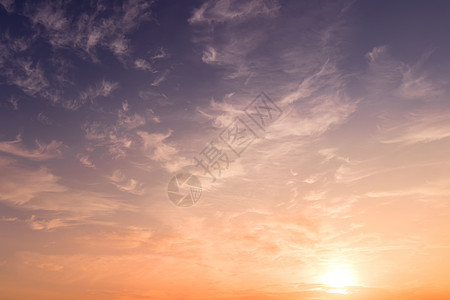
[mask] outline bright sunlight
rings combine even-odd
[[[347,268],[339,267],[333,269],[327,273],[322,277],[322,283],[334,289],[329,292],[340,293],[346,293],[346,289],[343,288],[346,287],[351,286],[355,284],[353,277],[351,273]]]

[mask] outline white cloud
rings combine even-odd
[[[67,227],[72,225],[69,219],[59,218],[51,219],[47,219],[36,217],[36,215],[32,215],[30,219],[26,220],[32,230],[52,230],[63,227]]]
[[[369,62],[369,72],[363,77],[368,90],[374,93],[390,93],[388,97],[397,96],[395,98],[427,101],[431,101],[436,99],[443,94],[442,83],[435,82],[429,78],[429,76],[423,66],[433,51],[425,52],[419,60],[412,64],[405,63],[392,57],[389,52],[389,47],[385,46],[374,47],[372,51],[366,54]]]
[[[438,141],[450,137],[450,112],[445,110],[433,111],[435,110],[420,110],[422,111],[411,112],[398,116],[397,116],[395,124],[380,126],[379,137],[380,141],[384,143],[401,143],[408,144]],[[402,121],[398,122],[400,118]]]
[[[57,32],[63,30],[67,30],[69,23],[62,9],[58,9],[57,7],[47,4],[37,8],[35,13],[32,18],[32,22],[42,24],[48,31],[53,32]]]
[[[227,75],[227,78],[235,78],[243,76],[249,76],[250,72],[250,63],[247,56],[261,44],[261,42],[267,39],[267,34],[258,28],[252,28],[251,26],[245,30],[240,30],[239,26],[244,22],[263,17],[268,18],[274,17],[278,12],[279,6],[277,1],[267,1],[257,0],[245,1],[220,0],[206,2],[199,8],[194,10],[189,22],[195,28],[209,28],[205,30],[199,30],[194,38],[194,42],[198,43],[204,47],[202,55],[202,61],[206,63],[224,67],[232,67],[231,73]],[[221,26],[221,30],[216,31],[208,29],[211,27]],[[219,33],[220,39],[216,38]]]
[[[181,169],[181,168],[191,164],[192,162],[185,158],[179,155],[179,151],[174,145],[167,142],[166,139],[171,136],[172,132],[170,129],[167,134],[157,133],[152,133],[152,134],[142,131],[138,131],[136,135],[140,136],[143,142],[144,151],[144,155],[145,155],[152,160],[160,163],[170,172],[174,172]]]
[[[51,125],[52,123],[48,117],[43,113],[45,112],[40,112],[37,116],[38,121],[46,125]]]
[[[129,51],[127,35],[132,32],[143,22],[151,19],[151,11],[150,9],[152,2],[139,0],[129,0],[120,5],[108,8],[99,3],[92,5],[89,13],[83,13],[79,16],[75,17],[69,14],[63,4],[55,3],[46,3],[35,8],[30,6],[26,8],[25,15],[29,17],[35,25],[40,24],[45,28],[45,35],[53,46],[57,48],[67,47],[71,47],[82,51],[94,60],[98,59],[95,54],[96,48],[100,46],[109,49],[119,57],[127,55]],[[106,17],[105,10],[109,10],[110,14]]]
[[[1,0],[0,3],[5,9],[8,13],[12,13],[13,11],[14,4],[14,0]]]
[[[372,51],[368,52],[366,55],[370,62],[374,62],[376,61],[386,53],[388,48],[386,47],[388,46],[384,45],[382,46],[378,46],[373,48]]]
[[[28,202],[41,193],[46,192],[61,192],[66,189],[58,183],[59,178],[51,173],[47,169],[42,167],[37,169],[27,168],[16,163],[15,161],[3,158],[0,158],[0,164],[2,171],[2,175],[0,175],[0,200],[11,202],[17,204],[23,204]]]
[[[128,102],[124,102],[122,105],[122,110],[118,110],[118,119],[117,124],[118,128],[122,128],[128,130],[130,130],[141,126],[145,124],[146,122],[145,118],[137,113],[133,114],[128,113],[130,108]]]
[[[158,86],[163,82],[165,81],[170,72],[169,68],[168,70],[164,71],[161,75],[158,76],[152,81],[151,86]]]
[[[173,133],[170,130],[167,134],[155,133],[150,134],[146,132],[142,131],[138,131],[137,133],[142,139],[144,143],[144,147],[148,154],[151,159],[157,161],[167,161],[178,152],[176,148],[171,145],[166,143],[165,140]]]
[[[413,65],[404,64],[400,71],[402,76],[402,81],[395,94],[404,99],[417,99],[425,101],[431,101],[436,99],[443,94],[443,85],[441,81],[435,81],[431,80],[427,72],[423,70],[423,65],[428,59],[432,52],[427,52]]]
[[[37,141],[36,140],[37,149],[31,150],[24,148],[20,135],[15,140],[9,141],[4,141],[0,142],[0,152],[3,152],[19,157],[37,161],[43,161],[62,156],[60,149],[63,146],[62,142],[52,141],[48,144],[43,144]]]
[[[125,112],[129,110],[129,105],[128,101],[126,101],[122,103],[122,108],[124,112],[125,110]]]
[[[90,168],[95,168],[95,167],[94,163],[90,159],[88,155],[85,155],[80,153],[76,155],[78,156],[77,157],[82,165],[83,165]]]
[[[209,107],[204,109],[198,109],[201,115],[211,120],[214,127],[218,128],[222,128],[230,124],[235,118],[243,115],[244,113],[242,109],[237,108],[230,102],[225,99],[222,101],[217,101],[213,98],[211,99]]]
[[[115,82],[111,82],[104,80],[97,84],[99,85],[89,87],[87,90],[80,93],[80,98],[84,101],[88,100],[91,101],[96,98],[101,96],[106,97],[110,95],[114,90],[118,88],[119,84],[119,83]]]
[[[31,60],[18,59],[13,62],[13,66],[4,70],[6,78],[9,83],[18,87],[23,90],[23,92],[31,96],[42,95],[46,90],[49,84],[44,72],[39,63],[38,62],[35,66]]]
[[[209,64],[212,64],[220,61],[217,60],[217,55],[216,51],[213,47],[209,46],[204,50],[202,57],[202,61]]]
[[[192,16],[188,21],[192,24],[201,23],[213,23],[215,22],[220,23],[230,21],[234,21],[238,22],[259,16],[270,16],[276,14],[279,8],[278,1],[271,1],[255,0],[247,1],[225,0],[219,0],[206,2],[199,8],[194,10]]]
[[[148,116],[143,116],[139,114],[130,112],[131,108],[127,101],[122,103],[122,108],[117,111],[117,121],[111,124],[96,122],[86,122],[83,126],[85,133],[85,138],[92,144],[90,145],[96,148],[101,148],[105,147],[109,153],[115,158],[125,157],[129,151],[135,150],[133,147],[141,138],[134,132],[140,127],[146,124]]]
[[[35,195],[31,200],[24,204],[24,207],[33,210],[40,210],[48,212],[50,216],[54,216],[53,212],[59,213],[57,218],[63,218],[71,222],[82,223],[95,223],[94,220],[87,220],[94,216],[108,215],[118,210],[127,211],[132,211],[136,209],[132,204],[123,203],[116,193],[110,192],[95,192],[85,189],[81,190],[65,187],[64,190],[54,191],[48,191]]]
[[[306,99],[310,97],[315,93],[321,91],[325,86],[330,85],[338,87],[341,80],[338,75],[335,66],[328,60],[321,66],[320,70],[304,78],[296,90],[286,95],[280,100],[280,104],[285,105],[291,104],[303,99]]]
[[[118,122],[119,126],[122,126],[128,130],[130,130],[141,126],[145,124],[146,123],[145,118],[137,114],[134,114],[130,116],[121,116]]]
[[[11,105],[13,110],[17,110],[18,108],[18,100],[16,98],[12,97],[11,96],[8,100],[8,101]]]
[[[124,132],[119,128],[115,126],[107,126],[97,122],[93,122],[84,124],[83,128],[85,131],[85,137],[87,140],[92,142],[94,147],[106,147],[109,154],[115,158],[124,157],[129,149],[131,148],[133,142],[132,138],[128,133]]]
[[[157,72],[153,69],[153,68],[151,64],[147,61],[143,59],[136,59],[134,63],[135,67],[140,70],[147,71],[149,71],[153,73]]]
[[[110,178],[112,182],[119,190],[131,193],[137,195],[141,195],[144,193],[143,184],[137,181],[136,179],[132,178],[128,178],[124,175],[122,171],[118,169],[119,170],[115,170]]]
[[[151,58],[153,60],[161,59],[169,57],[170,55],[168,54],[166,49],[162,47],[161,46]]]
[[[1,222],[14,222],[18,220],[18,218],[16,217],[6,217],[2,216],[0,219]]]

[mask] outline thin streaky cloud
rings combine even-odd
[[[63,145],[62,142],[52,141],[48,144],[41,143],[38,141],[36,141],[36,148],[32,150],[26,148],[22,143],[22,139],[20,135],[18,135],[15,140],[7,141],[0,142],[0,151],[14,156],[32,160],[41,161],[49,160],[49,159],[61,157],[62,154],[61,149]]]

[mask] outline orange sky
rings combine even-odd
[[[265,1],[259,0],[165,1],[125,1],[112,5],[99,1],[85,2],[84,6],[57,2],[1,1],[0,9],[0,299],[74,299],[241,300],[356,299],[375,300],[398,299],[419,300],[450,299],[450,129],[449,52],[448,32],[450,5],[445,1]],[[201,168],[214,144],[221,171],[210,164],[211,175]]]

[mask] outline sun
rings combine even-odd
[[[331,287],[341,288],[342,287],[350,286],[354,284],[354,281],[352,276],[349,270],[345,269],[335,269],[325,274],[322,278],[322,282],[327,285]]]
[[[347,268],[339,267],[333,269],[327,273],[322,277],[322,283],[328,287],[333,288],[330,292],[339,293],[346,293],[345,287],[353,286],[355,283],[351,272]]]

